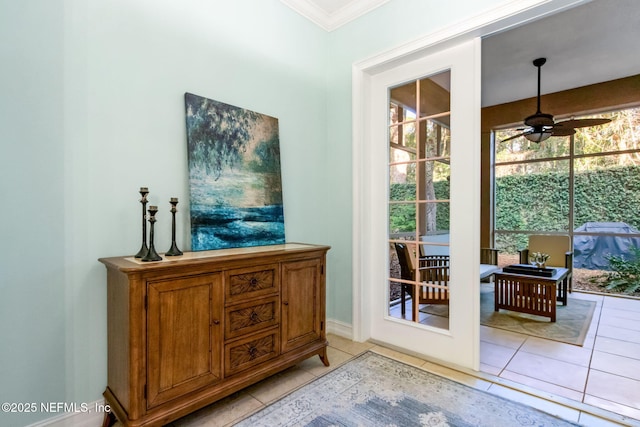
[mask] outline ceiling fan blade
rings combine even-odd
[[[551,135],[554,136],[568,136],[572,135],[576,133],[575,129],[571,127],[559,126],[554,126],[551,130]]]
[[[557,127],[572,128],[576,128],[596,126],[604,124],[611,122],[611,119],[601,118],[588,118],[586,119],[573,119],[556,123],[554,126],[554,130]]]
[[[503,139],[499,142],[505,142],[519,137],[523,136],[529,132],[531,131],[527,131],[509,137],[505,139]]]

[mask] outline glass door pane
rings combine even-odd
[[[449,329],[449,275],[450,261],[449,252],[450,146],[450,71],[446,71],[404,84],[389,90],[389,222],[390,273],[389,278],[389,315],[403,319],[443,329]]]

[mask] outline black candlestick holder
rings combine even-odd
[[[176,228],[175,215],[177,211],[176,206],[178,202],[178,198],[171,198],[170,200],[171,208],[170,212],[172,213],[172,243],[170,249],[164,254],[167,256],[176,256],[181,255],[184,253],[178,249],[176,242]]]
[[[147,254],[140,260],[144,262],[153,261],[158,261],[163,259],[156,251],[154,245],[154,225],[156,221],[155,216],[158,210],[157,206],[150,206],[148,210],[149,216],[150,229],[149,242],[149,249]]]
[[[146,205],[148,201],[147,199],[147,195],[149,192],[147,187],[141,187],[139,191],[142,197],[140,201],[142,205],[142,246],[138,252],[135,256],[135,258],[142,258],[146,256],[148,252],[146,226]]]

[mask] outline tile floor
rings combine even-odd
[[[583,347],[551,341],[483,326],[481,328],[481,371],[540,390],[620,414],[633,419],[640,425],[640,300],[574,292],[570,297],[593,300],[597,304],[595,313]]]
[[[331,366],[325,368],[318,357],[308,359],[298,365],[172,423],[171,427],[220,426],[231,426],[240,420],[365,351],[370,350],[392,357],[470,386],[530,405],[581,425],[602,427],[623,425],[640,426],[640,301],[574,292],[570,297],[596,300],[597,306],[584,348],[486,327],[481,327],[481,372],[462,372],[371,343],[358,343],[330,333],[328,353]]]

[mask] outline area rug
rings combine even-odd
[[[366,352],[242,421],[236,425],[249,427],[330,426],[362,426],[366,427],[385,426],[417,426],[458,427],[477,426],[498,427],[533,426],[542,427],[579,425],[558,418],[535,409],[455,382],[372,352]]]
[[[487,326],[551,340],[582,346],[585,340],[596,306],[596,302],[570,298],[567,306],[557,304],[556,315],[556,322],[550,322],[548,318],[501,309],[498,313],[494,311],[494,290],[484,286],[481,290],[481,309],[480,324]],[[426,305],[419,311],[434,315],[448,317],[448,306],[438,305]]]

